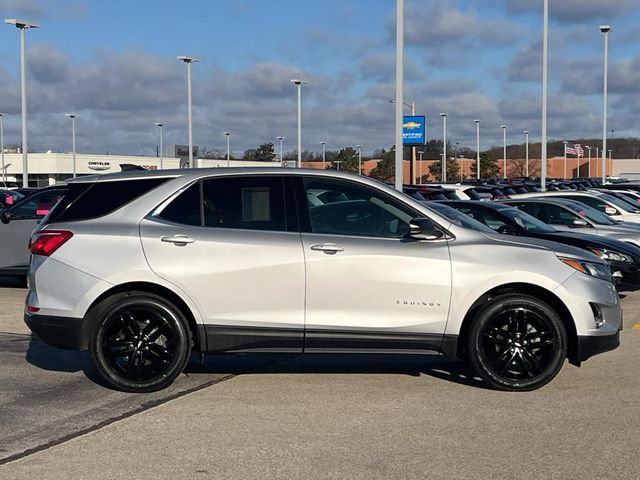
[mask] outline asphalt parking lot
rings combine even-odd
[[[203,367],[194,359],[183,376],[167,391],[149,395],[123,394],[101,386],[86,353],[56,350],[32,337],[21,319],[25,290],[7,280],[0,281],[0,479],[139,478],[491,478],[636,479],[640,477],[637,447],[640,443],[640,379],[640,328],[640,291],[624,295],[625,323],[620,349],[591,359],[578,369],[567,364],[552,383],[536,392],[513,394],[487,390],[463,364],[438,357],[405,356],[210,356]]]

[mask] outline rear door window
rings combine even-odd
[[[43,218],[63,196],[65,193],[65,189],[50,189],[45,191],[36,193],[16,204],[10,211],[12,220],[22,220]]]

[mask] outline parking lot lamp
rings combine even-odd
[[[290,82],[297,86],[297,151],[297,167],[300,168],[302,161],[302,141],[301,124],[302,120],[301,109],[301,95],[302,85],[307,83],[303,81],[298,79],[292,79]]]
[[[275,138],[279,141],[280,159],[280,160],[281,165],[283,161],[283,141],[284,137],[283,136],[279,136]]]
[[[155,122],[155,126],[159,127],[159,131],[160,139],[159,137],[160,143],[159,141],[160,157],[160,168],[162,171],[163,167],[163,123],[161,123],[157,122],[156,124]]]
[[[607,94],[608,72],[608,34],[613,29],[608,25],[601,25],[599,28],[604,38],[604,64],[603,87],[603,122],[602,153],[601,167],[602,165],[602,184],[604,184],[606,179],[606,162],[607,140]]]
[[[231,167],[230,166],[230,132],[226,131],[222,133],[224,134],[226,138],[226,152],[227,168]]]
[[[192,122],[192,99],[191,76],[192,64],[199,61],[198,57],[188,56],[178,56],[177,59],[187,64],[187,99],[188,121],[188,138],[189,160],[189,168],[195,168],[193,156]]]
[[[592,147],[588,146],[585,145],[585,147],[588,151],[588,176],[590,179],[591,175],[591,151]]]
[[[3,121],[3,117],[7,114],[3,113],[0,113],[0,145],[2,169],[2,178],[3,182],[6,182],[5,155],[4,148],[4,142]]]
[[[476,125],[476,164],[477,174],[477,178],[479,181],[481,177],[480,172],[480,129],[479,124],[480,126],[480,120],[476,119],[474,121]]]
[[[423,182],[422,181],[422,165],[423,155],[424,151],[418,151],[420,163],[419,166],[419,183]]]
[[[28,150],[27,127],[27,102],[26,98],[27,94],[26,85],[26,70],[25,47],[26,38],[25,30],[31,28],[39,28],[39,25],[34,23],[15,19],[5,19],[6,24],[15,25],[20,31],[20,65],[21,87],[21,101],[22,123],[22,146],[23,168],[23,187],[28,187],[28,161],[27,154]]]
[[[76,144],[75,125],[75,121],[76,115],[72,113],[66,113],[65,116],[71,119],[72,127],[72,156],[73,174],[73,178],[75,178],[77,173],[76,166]]]
[[[357,145],[356,147],[358,150],[358,172],[361,176],[362,172],[362,147],[361,145]]]
[[[530,131],[526,130],[524,131],[525,137],[525,176],[529,178],[529,132]]]
[[[322,169],[324,170],[326,167],[326,143],[327,142],[324,141],[320,142],[322,146]]]

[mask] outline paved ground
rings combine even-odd
[[[194,363],[188,376],[183,376],[170,391],[151,396],[122,394],[108,390],[93,381],[94,375],[86,355],[52,349],[28,336],[20,320],[23,289],[0,289],[0,382],[0,459],[31,449],[35,452],[0,466],[0,479],[140,478],[303,478],[487,478],[640,479],[637,448],[640,443],[640,382],[637,371],[640,360],[640,331],[630,327],[640,320],[640,292],[624,298],[626,326],[619,350],[588,360],[581,369],[566,365],[557,379],[541,390],[521,395],[486,390],[461,363],[428,357],[365,356],[211,357],[203,370]]]

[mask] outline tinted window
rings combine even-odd
[[[98,181],[90,184],[80,183],[69,183],[69,191],[59,206],[51,212],[49,222],[58,222],[82,220],[104,216],[114,211],[163,183],[167,181],[167,178],[149,178],[145,179],[110,181]]]
[[[408,234],[410,220],[415,216],[409,209],[371,188],[351,183],[332,180],[304,179],[304,184],[309,212],[312,233],[392,238],[401,238]],[[316,204],[310,193],[318,189],[325,189],[341,193],[342,201],[320,204]]]
[[[573,223],[578,216],[564,208],[554,205],[550,204],[546,206],[548,214],[548,219],[545,219],[546,223],[567,226],[572,227],[576,226]]]
[[[65,189],[51,189],[31,195],[31,196],[16,204],[11,210],[11,216],[12,220],[36,219],[44,217],[61,198],[65,194]]]
[[[202,202],[204,225],[208,227],[265,230],[276,231],[286,231],[283,178],[274,176],[256,177],[242,177],[213,179],[203,181],[203,198]]]
[[[188,188],[177,196],[170,204],[166,206],[158,216],[171,222],[179,224],[197,226],[201,226],[200,193],[200,183],[198,182]]]

